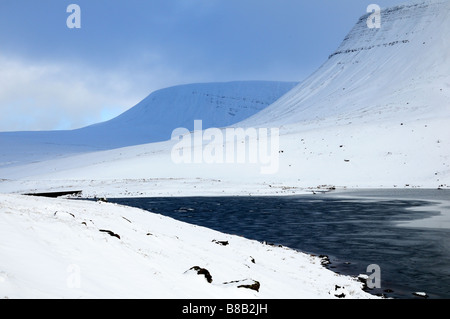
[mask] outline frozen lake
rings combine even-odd
[[[186,222],[207,227],[226,233],[239,235],[247,238],[281,245],[309,253],[329,255],[331,262],[329,268],[340,273],[353,275],[366,274],[367,266],[371,264],[379,264],[381,271],[381,288],[371,290],[375,294],[384,293],[387,297],[402,298],[417,298],[411,293],[419,291],[425,291],[430,298],[450,298],[450,202],[450,194],[449,190],[394,189],[392,190],[358,190],[333,192],[324,194],[270,197],[190,197],[109,199],[109,201],[141,208]]]

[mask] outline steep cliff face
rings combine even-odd
[[[435,0],[414,2],[386,9],[381,12],[381,28],[368,28],[367,21],[369,14],[362,16],[337,49],[321,67],[307,79],[273,105],[244,122],[247,125],[260,125],[268,123],[279,125],[334,117],[338,119],[347,118],[359,119],[369,116],[371,121],[375,119],[387,119],[400,112],[407,113],[411,116],[440,116],[449,113],[450,81],[450,1]]]

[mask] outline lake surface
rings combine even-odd
[[[207,227],[221,232],[243,236],[247,238],[281,245],[317,255],[323,254],[330,256],[331,264],[327,267],[339,273],[351,275],[366,274],[367,266],[371,264],[379,264],[381,271],[381,288],[369,292],[395,298],[419,298],[411,294],[415,292],[426,292],[430,298],[450,298],[450,229],[446,227],[450,210],[447,204],[438,205],[435,201],[450,199],[450,192],[446,190],[371,190],[369,191],[353,191],[312,195],[252,197],[189,197],[108,199],[108,201],[140,208],[190,223]],[[435,227],[429,220],[436,220]],[[426,227],[421,227],[422,220]]]

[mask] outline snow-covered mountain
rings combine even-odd
[[[299,83],[293,82],[255,81],[237,81],[235,82],[191,84],[171,87],[155,91],[135,106],[115,118],[105,122],[74,130],[60,131],[14,132],[0,133],[0,166],[38,161],[64,155],[116,148],[160,141],[169,140],[174,129],[178,127],[193,129],[194,120],[203,120],[203,128],[214,127],[224,127],[240,121],[252,115],[265,108]]]
[[[84,128],[73,132],[85,139],[86,144],[105,149],[169,140],[174,129],[180,127],[186,128],[190,130],[194,128],[194,120],[202,120],[204,128],[213,127],[225,127],[240,121],[264,109],[290,90],[298,83],[294,82],[252,81],[188,84],[159,90],[151,94],[134,107],[115,118],[109,121]]]
[[[350,32],[341,45],[315,73],[284,95],[292,84],[264,83],[184,86],[155,92],[137,106],[113,120],[74,131],[0,134],[0,162],[11,161],[11,165],[0,165],[0,193],[20,193],[66,190],[82,190],[85,196],[146,196],[295,194],[305,192],[305,188],[355,187],[450,187],[450,0],[429,0],[412,2],[382,10],[381,29],[368,29],[365,14]],[[0,243],[1,266],[0,271],[0,298],[75,298],[134,297],[277,298],[372,298],[360,290],[361,283],[351,278],[335,274],[321,266],[319,258],[281,247],[268,248],[265,244],[183,223],[135,209],[107,203],[0,194]],[[176,164],[171,155],[178,141],[137,144],[169,138],[174,127],[192,128],[194,119],[204,119],[203,127],[224,126],[278,128],[280,133],[277,155],[278,172],[263,176],[258,163]],[[205,268],[214,277],[211,283],[198,275],[195,265]],[[242,282],[258,285],[258,291],[239,287]],[[217,150],[231,141],[212,141]],[[218,246],[214,240],[228,240],[229,247]],[[43,161],[58,154],[66,156]],[[239,145],[248,139],[236,140]],[[69,156],[67,152],[83,153]]]
[[[175,144],[171,141],[87,154],[75,157],[7,169],[0,169],[0,178],[9,179],[0,184],[0,191],[20,191],[45,188],[60,189],[75,185],[91,194],[120,195],[255,194],[295,193],[306,187],[329,185],[353,187],[450,187],[450,0],[430,0],[410,2],[381,11],[381,29],[369,29],[366,23],[368,15],[362,16],[339,47],[317,71],[271,105],[247,119],[233,125],[241,127],[276,127],[280,129],[279,152],[279,168],[275,175],[261,175],[258,165],[246,164],[177,164],[172,161],[171,152]],[[220,140],[216,147],[223,147]]]
[[[253,126],[268,125],[282,125],[331,118],[340,122],[351,121],[395,120],[400,121],[406,117],[414,119],[427,117],[432,118],[448,116],[450,107],[450,50],[450,0],[430,0],[428,1],[410,1],[405,4],[383,10],[381,14],[381,28],[368,28],[367,21],[369,14],[362,16],[337,49],[315,73],[278,101],[244,123]]]

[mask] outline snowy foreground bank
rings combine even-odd
[[[141,210],[104,202],[82,201],[21,196],[17,195],[0,195],[0,298],[224,298],[228,299],[237,298],[378,298],[363,291],[361,282],[354,278],[337,274],[323,267],[321,258],[283,247],[277,247],[173,220],[173,219]]]

